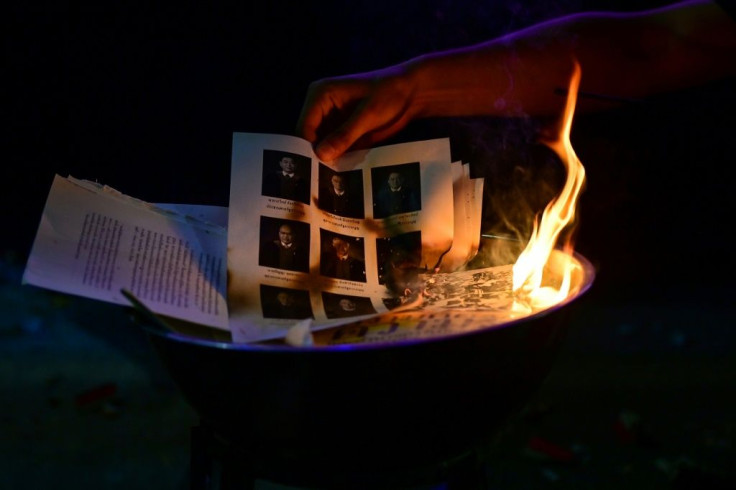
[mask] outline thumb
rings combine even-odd
[[[363,102],[357,106],[350,117],[334,131],[327,136],[319,143],[315,149],[316,154],[324,161],[330,161],[340,156],[355,144],[360,139],[369,133],[382,127],[391,119],[381,107],[370,99]]]
[[[331,161],[340,156],[352,146],[365,132],[363,128],[364,124],[361,116],[352,118],[323,139],[315,148],[315,152],[320,159],[324,161]]]

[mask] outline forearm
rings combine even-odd
[[[585,13],[553,20],[474,46],[425,55],[394,66],[370,72],[320,80],[311,84],[296,132],[311,142],[318,142],[315,152],[327,162],[353,147],[366,147],[397,133],[411,120],[422,117],[556,115],[562,111],[566,99],[556,94],[568,86],[576,62],[582,69],[581,91],[607,96],[611,99],[641,97],[657,92],[673,90],[736,74],[736,23],[715,4],[705,0],[693,0],[657,10],[635,13]],[[576,110],[600,108],[603,103],[596,99],[580,100]]]
[[[411,112],[416,117],[483,115],[542,115],[559,113],[564,101],[554,91],[567,86],[574,62],[580,63],[582,70],[581,91],[621,98],[642,97],[652,93],[673,90],[734,73],[735,24],[716,6],[708,2],[689,2],[685,8],[666,8],[649,12],[620,14],[602,13],[581,14],[554,20],[475,46],[421,56],[400,66],[412,87]],[[596,108],[595,102],[586,101],[589,108]]]

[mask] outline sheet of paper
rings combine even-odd
[[[228,329],[228,314],[226,300],[226,259],[227,236],[225,228],[156,207],[95,183],[56,176],[53,182],[23,277],[24,283],[62,292],[128,306],[129,301],[120,294],[121,289],[129,290],[153,311],[159,314],[222,329]]]
[[[289,136],[246,133],[234,133],[233,144],[228,233],[228,295],[231,329],[234,341],[250,341],[280,337],[301,318],[313,317],[313,328],[320,329],[379,314],[392,308],[397,285],[409,277],[407,270],[431,270],[451,245],[454,231],[453,192],[449,140],[441,139],[400,144],[349,153],[335,162],[319,162],[307,141]],[[397,290],[411,289],[412,284],[402,285]]]
[[[437,272],[451,272],[463,269],[478,251],[480,236],[480,213],[482,213],[482,188],[484,182],[482,178],[471,179],[468,170],[468,165],[461,162],[453,162],[451,166],[453,182],[454,233],[452,247],[442,258],[441,266]],[[476,193],[479,188],[481,193]],[[481,202],[475,202],[477,198]]]
[[[130,307],[120,290],[127,290],[152,312],[180,321],[227,330],[236,343],[282,338],[299,320],[311,319],[310,329],[319,330],[413,308],[423,300],[421,273],[456,270],[475,252],[479,226],[482,179],[469,179],[466,165],[450,162],[449,140],[443,139],[406,143],[350,153],[335,162],[319,162],[306,141],[291,136],[245,133],[234,133],[230,207],[189,204],[151,204],[92,181],[55,177],[23,279],[25,283]],[[281,180],[288,172],[297,176],[295,180]]]

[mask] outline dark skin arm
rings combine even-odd
[[[317,155],[324,161],[331,161],[349,149],[369,146],[395,134],[413,119],[429,117],[481,116],[555,115],[561,112],[565,100],[554,92],[567,86],[576,59],[582,70],[581,91],[623,98],[635,98],[678,89],[736,75],[736,23],[716,4],[703,0],[693,0],[645,12],[625,13],[590,12],[555,19],[473,46],[424,55],[394,66],[370,72],[320,80],[311,84],[297,126],[297,134],[314,144]],[[580,103],[579,110],[594,110],[602,106],[593,100]]]

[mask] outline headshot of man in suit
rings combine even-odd
[[[325,276],[340,279],[363,282],[366,282],[365,263],[362,256],[362,250],[357,250],[351,249],[351,243],[360,243],[362,246],[362,239],[333,234],[322,242],[323,246],[320,263],[320,273]]]
[[[319,208],[339,216],[354,218],[364,218],[364,209],[362,179],[362,173],[360,170],[344,172],[335,172],[324,165],[320,165],[320,192],[318,198]]]
[[[310,184],[311,169],[309,164],[310,160],[306,157],[289,153],[264,150],[264,167],[262,189],[262,195],[287,199],[309,204]]]
[[[313,315],[309,298],[309,292],[304,290],[300,290],[263,285],[261,285],[261,300],[263,315],[266,318],[297,319],[313,318]]]
[[[309,231],[309,224],[288,220],[282,220],[266,217],[261,217],[261,245],[259,253],[259,265],[301,272],[308,272],[309,266],[309,241],[305,236]],[[274,228],[276,232],[276,238],[272,237]]]
[[[383,218],[402,213],[417,211],[421,209],[421,201],[418,189],[418,180],[409,176],[415,177],[418,173],[419,169],[418,163],[393,166],[386,176],[381,174],[384,169],[373,169],[373,179],[379,178],[378,185],[374,184],[374,218]]]
[[[369,297],[364,297],[324,292],[323,291],[322,296],[325,313],[328,318],[338,318],[358,316],[369,314],[375,314],[376,312]]]

